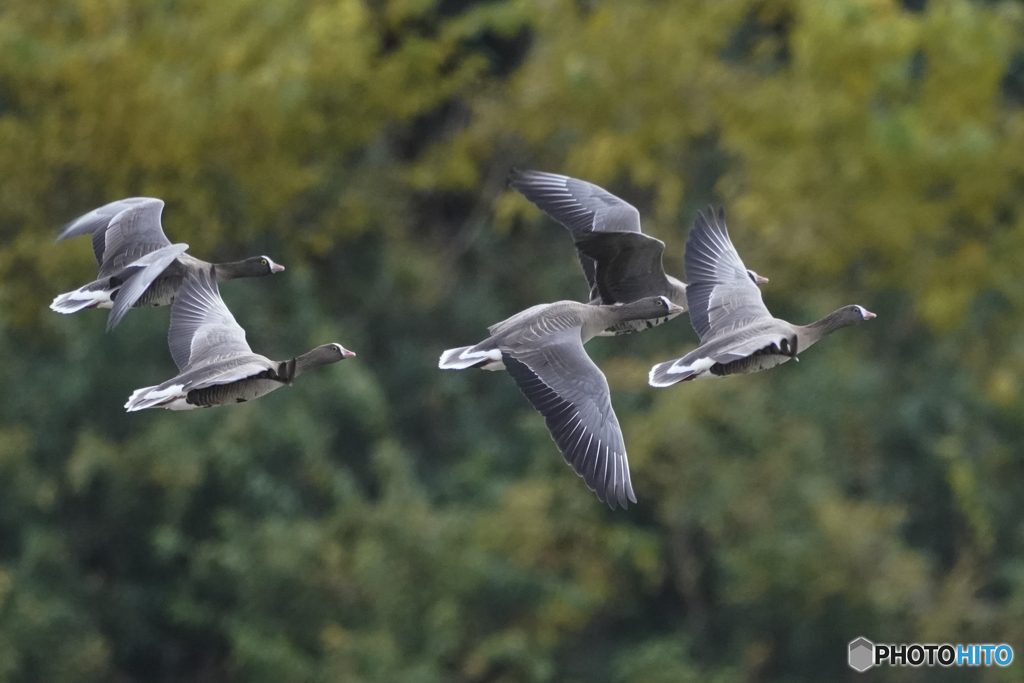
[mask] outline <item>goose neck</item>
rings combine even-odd
[[[297,356],[294,360],[294,376],[300,375],[307,371],[315,368],[323,364],[314,350]]]
[[[218,281],[221,282],[240,278],[244,276],[243,270],[245,265],[243,260],[238,262],[232,262],[215,264],[215,271]]]
[[[849,317],[844,315],[844,310],[840,309],[833,312],[819,320],[806,326],[806,329],[810,331],[814,340],[822,338],[830,334],[839,329],[852,325],[855,321],[849,319]]]

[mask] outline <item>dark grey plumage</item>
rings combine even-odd
[[[168,340],[171,353],[181,373],[160,385],[140,389],[134,392],[125,405],[128,412],[157,407],[184,410],[243,402],[257,398],[285,385],[290,385],[296,377],[313,368],[356,355],[339,344],[325,344],[289,361],[274,361],[252,352],[245,339],[245,334],[221,299],[217,285],[216,266],[188,272],[172,307]]]
[[[709,208],[707,214],[699,214],[685,248],[685,264],[690,284],[688,290],[691,323],[701,339],[701,345],[681,358],[655,365],[650,371],[649,382],[652,386],[663,387],[699,377],[742,374],[769,369],[789,360],[835,330],[873,318],[874,314],[859,306],[846,306],[809,325],[801,326],[773,317],[763,303],[760,290],[750,279],[746,268],[729,238],[723,210],[716,213]]]
[[[489,328],[490,337],[477,345],[446,350],[438,363],[441,369],[506,368],[534,408],[544,416],[546,424],[565,459],[602,501],[614,509],[636,501],[630,480],[627,456],[620,426],[612,408],[609,388],[605,377],[585,352],[584,344],[608,327],[625,321],[654,319],[679,312],[677,306],[663,297],[655,297],[616,306],[590,305],[567,301],[535,306]]]
[[[688,308],[687,284],[665,272],[663,261],[665,243],[641,232],[640,214],[636,208],[597,185],[567,176],[536,171],[521,171],[513,169],[509,177],[510,186],[522,194],[553,219],[566,227],[573,236],[579,259],[590,288],[589,303],[610,305],[630,302],[649,297],[664,296],[684,311]],[[614,326],[601,334],[623,334],[653,327],[670,319],[662,318],[654,321],[630,321]],[[757,284],[768,281],[751,271],[751,280]]]
[[[91,233],[94,252],[99,268],[98,279],[74,291],[59,295],[51,305],[51,309],[67,314],[94,307],[111,308],[107,329],[114,328],[132,307],[170,305],[188,273],[212,265],[186,253],[188,244],[172,244],[163,232],[160,220],[164,202],[157,198],[135,197],[113,202],[92,211],[67,224],[56,241]],[[218,277],[220,281],[244,277],[258,277],[285,270],[265,255],[232,263],[218,264]]]

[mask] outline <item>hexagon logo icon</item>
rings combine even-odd
[[[873,666],[874,644],[862,636],[849,643],[848,658],[848,662],[850,667],[859,672],[863,672]]]

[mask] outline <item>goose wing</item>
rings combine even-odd
[[[244,329],[238,324],[220,296],[213,267],[190,270],[172,305],[168,341],[172,356],[181,372],[231,357],[247,355],[262,358],[253,353],[246,341]]]
[[[580,254],[590,257],[595,263],[594,281],[603,304],[627,303],[654,296],[669,296],[672,292],[663,265],[663,255],[665,244],[659,240],[637,232],[591,232],[580,235],[575,242]]]
[[[146,197],[133,197],[112,202],[87,213],[64,226],[56,241],[84,234],[92,234],[95,257],[100,267],[100,277],[115,275],[141,257],[153,251],[171,245],[162,228],[160,219],[164,203],[161,199]]]
[[[120,272],[122,277],[127,273],[135,272],[125,279],[125,283],[118,292],[109,316],[107,326],[108,331],[116,326],[153,282],[157,278],[166,270],[168,266],[188,249],[188,244],[181,243],[166,246],[150,252],[137,259],[126,269]]]
[[[515,314],[504,320],[489,326],[488,331],[489,335],[494,336],[503,335],[501,334],[528,326],[528,322],[539,317],[544,311],[552,308],[557,304],[546,303],[542,304],[537,304]]]
[[[763,302],[759,288],[751,279],[744,264],[728,236],[724,212],[721,208],[717,214],[709,207],[707,215],[699,212],[685,247],[684,263],[688,280],[687,297],[691,323],[703,342],[727,330],[734,330],[772,317]]]
[[[566,461],[597,495],[599,499],[614,509],[619,505],[625,508],[629,502],[637,502],[631,484],[627,455],[620,426],[611,404],[610,393],[606,378],[585,352],[578,328],[568,328],[544,337],[541,342],[533,345],[519,344],[501,347],[503,361],[508,371],[533,407],[544,416],[547,427]]]
[[[727,364],[757,354],[769,353],[793,357],[799,352],[797,335],[792,325],[775,319],[754,324],[713,339],[711,343],[698,347],[692,354],[701,354],[719,364]],[[701,348],[706,349],[701,353]]]
[[[588,182],[562,175],[530,170],[513,170],[509,177],[510,186],[528,199],[549,216],[569,229],[574,239],[591,232],[641,232],[640,214],[635,207],[598,186]],[[597,298],[596,265],[592,258],[579,251],[578,255],[591,291],[591,299]]]

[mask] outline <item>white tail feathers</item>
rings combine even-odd
[[[471,351],[476,347],[470,346],[448,349],[441,355],[438,367],[442,369],[466,369],[474,367],[491,370],[505,369],[501,359],[501,351],[497,349],[482,351]]]
[[[683,379],[683,377],[668,375],[668,367],[672,365],[674,361],[668,362],[660,363],[652,367],[649,373],[648,381],[650,386],[657,387],[667,387],[672,385]]]
[[[660,363],[652,367],[649,373],[649,385],[656,387],[668,387],[678,382],[696,378],[705,374],[716,362],[709,358],[700,358],[687,365],[681,364],[682,359]]]
[[[111,292],[102,290],[89,291],[84,288],[59,295],[52,302],[50,308],[54,311],[64,314],[73,314],[85,309],[97,307],[104,308],[112,308]]]
[[[176,384],[161,390],[156,386],[147,387],[136,390],[130,397],[125,405],[127,412],[132,412],[145,409],[164,406],[170,407],[179,400],[183,402],[186,394],[182,391],[184,385]]]

